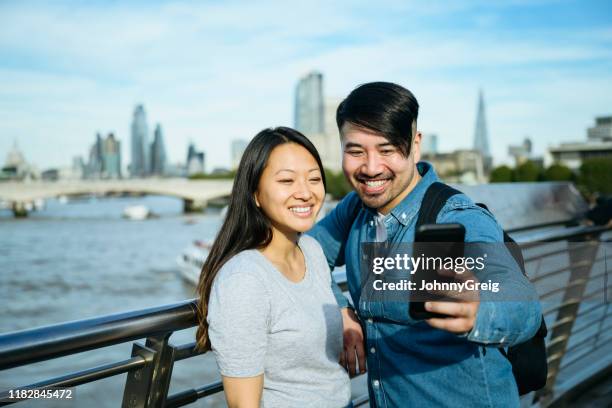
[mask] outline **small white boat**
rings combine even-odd
[[[213,243],[196,240],[193,244],[184,250],[177,258],[177,263],[182,277],[188,282],[194,285],[197,285],[203,264],[211,248],[212,244]]]
[[[198,284],[202,267],[209,253],[212,246],[212,242],[207,242],[196,240],[192,245],[188,247],[178,256],[176,261],[182,278],[188,282],[196,286]],[[344,266],[334,268],[332,273],[334,280],[339,283],[342,282],[346,282],[346,271]]]
[[[36,211],[40,211],[44,210],[45,206],[45,200],[40,198],[34,200],[34,207]]]
[[[143,220],[149,218],[151,215],[151,213],[147,207],[143,205],[132,205],[134,206],[129,206],[124,209],[123,213],[123,217],[132,220]]]

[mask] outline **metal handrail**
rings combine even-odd
[[[541,299],[545,298],[557,293],[562,292],[567,289],[567,288],[584,284],[587,282],[597,279],[606,275],[606,272],[605,272],[595,275],[588,278],[581,278],[575,279],[567,283],[565,286],[551,290],[540,295]],[[579,300],[581,301],[585,300],[585,297],[583,297]],[[590,295],[593,293],[589,294]]]
[[[86,351],[139,339],[159,334],[169,333],[195,326],[196,322],[196,300],[186,300],[178,303],[71,322],[4,334],[0,336],[0,370],[11,368]]]
[[[591,263],[587,261],[578,261],[567,266],[560,268],[541,274],[539,274],[530,279],[533,284],[544,279],[560,274],[560,273],[570,271],[575,268],[587,266]],[[548,255],[546,253],[543,257]],[[564,250],[563,253],[568,251]],[[529,261],[525,261],[526,263]]]
[[[20,387],[20,389],[37,389],[62,388],[70,388],[124,373],[141,368],[147,362],[141,357],[134,357],[129,359],[92,368],[73,373]],[[8,393],[6,392],[0,394],[0,401],[6,398]]]
[[[527,263],[547,257],[551,257],[557,255],[563,254],[567,252],[567,248],[563,248],[559,249],[556,249],[546,253],[531,257],[525,255],[524,259],[525,263]],[[573,249],[583,249],[580,247],[586,247],[591,246],[587,243],[571,243],[574,245]],[[555,243],[555,241],[550,242],[544,242],[542,243],[538,242],[538,245]],[[535,247],[532,244],[531,248]],[[529,247],[524,249],[530,249]],[[576,246],[580,244],[583,245]],[[523,247],[523,245],[520,246]]]
[[[32,388],[39,388],[63,386],[75,386],[115,375],[149,369],[151,378],[155,377],[152,364],[159,364],[159,360],[165,358],[171,367],[174,362],[202,354],[194,349],[195,342],[174,346],[167,344],[168,335],[176,331],[194,327],[197,323],[197,301],[193,299],[172,304],[32,329],[0,335],[0,370],[7,369],[90,350],[140,339],[147,338],[147,346],[135,345],[132,358],[80,371],[26,386]],[[561,349],[548,357],[549,364],[561,360],[567,352],[578,348],[576,344],[566,347],[570,335],[581,331],[583,327],[573,327],[576,318],[589,313],[602,305],[569,315],[562,317],[548,326],[551,332],[564,326],[569,326],[569,332],[549,339],[548,347]],[[222,391],[222,383],[218,381],[198,388],[183,391],[161,399],[167,407],[183,406],[200,398]],[[569,234],[565,232],[549,237],[547,241],[527,244],[530,248],[561,240],[592,235],[609,229],[598,227],[586,227]],[[580,297],[567,299],[559,305],[545,311],[547,313],[572,307],[577,307],[579,303],[602,292],[598,290]],[[570,287],[584,285],[589,281],[605,275],[600,273],[584,278],[574,279],[564,286],[564,290]],[[574,363],[572,358],[551,371],[550,375],[553,380],[560,369]],[[572,267],[559,269],[557,273],[588,266],[581,262],[570,263]],[[369,398],[365,394],[352,402],[356,406],[367,403]]]
[[[543,243],[549,243],[568,240],[571,238],[576,238],[591,235],[598,235],[611,229],[607,226],[583,226],[581,227],[574,227],[568,228],[569,231],[564,230],[560,231],[551,231],[550,233],[544,234],[535,241],[531,242],[519,242],[521,248],[526,249],[540,245]]]
[[[586,355],[591,353],[595,350],[601,349],[600,348],[604,345],[594,345],[591,349],[587,349],[587,352],[573,356],[570,360],[564,361],[562,365],[561,366],[562,369],[566,369],[568,366],[572,365],[578,361],[579,361]]]

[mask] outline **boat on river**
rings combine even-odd
[[[187,282],[197,286],[203,264],[207,257],[212,246],[212,242],[196,240],[192,245],[184,249],[181,254],[177,257],[176,261],[178,266],[181,277]],[[346,280],[346,275],[345,266],[334,268],[332,275],[337,282],[341,282]]]
[[[150,211],[146,206],[142,205],[133,205],[126,207],[123,211],[123,217],[132,220],[143,220],[151,217],[152,213]]]
[[[197,285],[202,267],[203,264],[211,248],[212,242],[196,240],[193,244],[183,250],[181,254],[178,256],[176,261],[178,265],[180,274],[182,278],[193,285]]]

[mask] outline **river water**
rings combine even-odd
[[[218,212],[187,216],[182,214],[182,200],[164,197],[148,196],[124,198],[89,199],[63,204],[54,200],[48,201],[44,210],[31,213],[27,219],[14,219],[9,211],[0,212],[0,333],[171,303],[195,297],[195,287],[180,279],[175,259],[194,239],[212,239],[221,222]],[[131,343],[0,372],[0,389],[29,384],[58,375],[128,358],[131,352]],[[29,401],[23,406],[75,406],[116,407],[121,405],[125,374],[76,388],[74,402]],[[178,362],[175,367],[170,393],[211,382],[218,378],[214,359],[209,354]],[[144,204],[161,217],[144,221],[129,221],[121,217],[124,207],[135,204]],[[193,341],[194,329],[175,333],[170,339],[177,344]]]
[[[4,333],[57,323],[172,303],[195,297],[195,287],[180,278],[176,261],[177,256],[196,239],[213,239],[221,223],[220,211],[210,210],[206,214],[182,215],[182,200],[167,197],[147,196],[119,198],[89,198],[64,204],[54,200],[47,201],[44,210],[34,212],[24,219],[15,219],[10,211],[0,209],[0,333]],[[132,342],[0,372],[0,390],[25,385],[68,373],[129,358]],[[32,400],[18,404],[25,407],[73,407],[77,406],[116,407],[121,405],[125,374],[77,387],[73,401]],[[219,379],[213,355],[208,354],[177,362],[173,371],[170,394],[209,383]],[[121,217],[124,207],[142,203],[160,217],[141,221],[130,221]],[[176,345],[194,341],[195,328],[173,334],[170,341]],[[211,407],[224,406],[223,395],[199,401],[191,406]],[[362,390],[363,379],[354,385]]]

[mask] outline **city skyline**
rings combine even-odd
[[[16,139],[28,162],[43,168],[66,166],[75,155],[83,155],[98,129],[110,132],[129,146],[131,111],[136,103],[145,103],[149,117],[164,125],[168,162],[181,161],[191,139],[207,153],[207,168],[230,167],[231,139],[249,139],[264,127],[293,124],[295,81],[313,69],[325,75],[325,95],[341,99],[360,83],[376,80],[396,81],[413,91],[420,103],[419,130],[437,134],[441,152],[472,145],[478,89],[485,90],[490,149],[497,163],[510,161],[506,146],[519,144],[527,135],[532,139],[534,152],[541,155],[549,146],[581,139],[594,117],[612,114],[612,96],[608,90],[612,79],[612,28],[609,2],[514,1],[498,4],[475,2],[428,3],[392,2],[348,7],[349,3],[321,3],[293,6],[276,3],[215,5],[153,2],[145,9],[136,4],[55,2],[51,4],[4,2],[0,5],[0,157],[6,157]],[[124,149],[124,157],[130,158],[129,148]],[[59,147],[49,150],[50,141]]]

